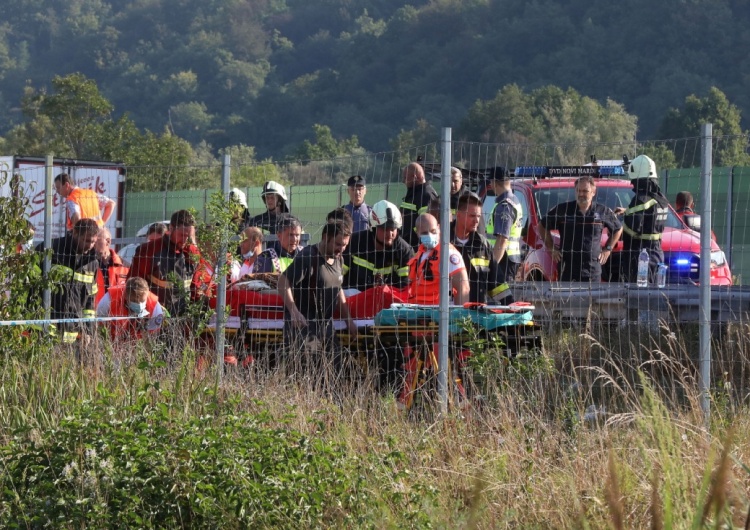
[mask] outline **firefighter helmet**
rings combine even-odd
[[[376,228],[385,225],[391,228],[401,229],[402,225],[402,217],[398,208],[392,203],[385,200],[382,200],[375,203],[372,207],[369,217],[369,221],[371,228]]]
[[[654,161],[649,157],[645,155],[639,155],[631,161],[628,173],[631,180],[643,178],[652,178],[657,179],[658,177]]]
[[[284,202],[288,202],[288,200],[284,186],[274,181],[268,181],[264,184],[261,195],[265,203],[265,196],[269,194],[275,194],[279,195]]]
[[[234,200],[243,207],[246,208],[248,207],[247,203],[246,194],[238,188],[232,188],[229,195],[230,200]]]

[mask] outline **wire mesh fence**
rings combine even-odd
[[[43,160],[5,160],[3,196],[20,198],[35,229],[34,237],[51,302],[34,314],[7,313],[6,319],[48,315],[41,323],[94,316],[133,319],[94,324],[59,323],[58,335],[68,333],[80,350],[127,359],[125,338],[146,340],[152,353],[174,362],[188,347],[202,367],[216,360],[215,315],[218,291],[226,279],[226,362],[251,371],[278,369],[315,374],[326,368],[329,380],[360,378],[391,394],[407,409],[420,399],[420,387],[434,385],[438,330],[436,253],[451,249],[429,248],[430,235],[443,228],[415,217],[441,207],[452,210],[454,255],[449,280],[457,306],[450,309],[451,376],[456,404],[487,393],[485,382],[521,369],[542,372],[555,368],[571,380],[581,380],[581,368],[601,367],[635,385],[637,368],[648,370],[668,388],[666,377],[696,378],[699,270],[701,234],[674,205],[677,192],[688,191],[700,207],[700,137],[659,142],[607,144],[510,145],[452,142],[451,165],[459,170],[450,180],[456,198],[470,190],[477,202],[439,197],[445,173],[439,143],[390,152],[312,161],[214,164],[188,167],[124,167],[110,164],[55,161],[51,174],[70,173],[73,187],[94,191],[93,195],[52,186]],[[715,382],[744,396],[748,387],[746,364],[747,289],[742,285],[750,270],[745,216],[750,191],[745,137],[717,137],[713,141],[711,277],[713,296]],[[630,161],[647,154],[657,166],[654,181],[665,200],[657,238],[649,240],[667,269],[665,286],[660,288],[653,273],[639,289],[636,280],[638,238],[615,235],[623,227],[638,190],[634,189]],[[521,207],[518,267],[509,283],[515,304],[498,303],[490,295],[500,284],[494,251],[498,225],[493,215],[500,171],[503,167]],[[578,178],[592,175],[589,197],[582,197]],[[339,207],[351,216],[338,225],[327,220]],[[45,226],[51,230],[47,266],[43,259]],[[423,169],[414,179],[406,174],[414,161]],[[79,217],[94,220],[70,231]],[[222,190],[222,174],[229,173],[229,187]],[[453,280],[458,277],[471,284],[464,290]],[[116,203],[108,216],[105,198]],[[584,215],[592,202],[600,209]]]

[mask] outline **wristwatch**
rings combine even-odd
[[[612,246],[608,244],[604,248],[604,250],[611,251],[612,251]]]

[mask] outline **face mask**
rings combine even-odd
[[[131,312],[138,315],[142,314],[145,310],[146,306],[146,302],[145,301],[143,302],[128,302],[128,307]]]
[[[35,240],[31,239],[22,245],[22,250],[25,251],[29,251],[33,250],[34,246],[34,241]]]
[[[255,255],[255,251],[256,250],[252,249],[251,250],[244,254],[243,253],[243,258],[245,259],[249,259],[253,257]]]
[[[434,249],[439,243],[437,234],[424,234],[420,236],[420,240],[421,244],[425,246],[425,248],[430,249]]]

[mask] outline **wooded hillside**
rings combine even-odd
[[[750,10],[749,0],[635,0],[590,2],[585,0],[415,0],[406,6],[402,0],[146,0],[108,3],[102,0],[7,0],[0,37],[0,136],[24,119],[19,106],[26,86],[37,91],[49,86],[53,77],[79,72],[96,82],[102,93],[114,106],[116,116],[127,113],[139,128],[161,133],[166,127],[195,146],[204,140],[215,149],[238,144],[253,146],[260,157],[290,155],[305,139],[314,139],[313,124],[329,126],[335,138],[357,137],[361,146],[371,151],[387,150],[398,133],[419,127],[453,126],[460,137],[476,130],[463,120],[476,101],[491,101],[503,87],[514,84],[527,93],[553,84],[565,91],[568,86],[606,106],[611,99],[637,118],[639,139],[657,138],[670,107],[680,107],[691,93],[703,98],[714,85],[748,117],[750,102],[747,80],[750,72],[748,21]]]

